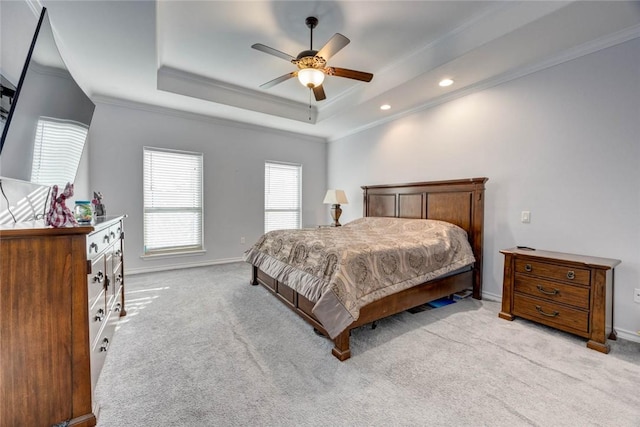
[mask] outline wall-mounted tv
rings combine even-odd
[[[9,106],[0,141],[0,176],[50,186],[56,184],[60,186],[74,181],[95,107],[93,103],[78,85],[69,72],[59,52],[46,8],[43,8],[19,80],[12,89],[6,76],[1,76],[2,87],[2,106]]]

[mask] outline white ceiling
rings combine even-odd
[[[170,1],[40,1],[47,8],[64,57],[72,73],[92,98],[106,102],[140,103],[285,130],[330,139],[338,138],[469,92],[486,87],[640,36],[640,2],[480,1]],[[310,92],[293,78],[268,90],[258,86],[295,69],[293,64],[250,47],[259,42],[294,56],[309,48],[309,30],[304,23],[306,16],[316,16],[320,21],[314,32],[314,49],[319,49],[335,32],[345,34],[352,42],[330,59],[329,65],[374,73],[371,83],[329,76],[324,82],[327,100],[309,104]],[[450,88],[440,88],[437,83],[444,76],[456,80]],[[393,109],[383,112],[378,107],[387,102]]]

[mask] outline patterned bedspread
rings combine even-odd
[[[369,217],[359,219],[339,227],[272,231],[266,234],[244,254],[244,259],[315,303],[313,312],[333,339],[358,317],[360,308],[373,301],[443,275],[471,264],[475,261],[466,233],[463,229],[447,222],[431,220]]]

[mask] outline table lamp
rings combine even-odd
[[[332,204],[331,211],[331,215],[334,222],[332,225],[337,227],[342,225],[339,222],[339,218],[341,215],[342,211],[339,204],[349,204],[345,194],[344,190],[338,190],[330,189],[329,191],[328,189],[323,202],[325,204]]]

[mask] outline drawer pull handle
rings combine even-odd
[[[116,312],[120,312],[121,310],[121,303],[117,303],[115,307],[114,306],[114,311]]]
[[[105,234],[103,238],[103,242],[105,243],[109,243],[110,239],[108,234]]]
[[[104,311],[101,307],[97,312],[96,316],[95,316],[94,320],[101,323],[104,318]]]
[[[532,267],[531,264],[525,264],[525,270],[526,272],[530,272],[532,271]]]
[[[105,352],[107,351],[109,346],[109,342],[108,338],[104,338],[102,344],[100,348],[100,352]]]
[[[123,280],[123,278],[122,274],[118,274],[115,279],[116,283],[120,284]]]
[[[536,305],[536,310],[541,314],[548,317],[555,317],[559,315],[559,311],[555,311],[551,314],[547,313],[544,312],[540,306]]]
[[[92,242],[89,247],[89,252],[90,254],[93,248],[97,254],[98,252],[98,247],[97,243],[93,242]]]
[[[98,272],[93,278],[93,282],[102,283],[104,279],[104,274],[102,271],[98,271]]]
[[[112,231],[111,233],[110,231],[110,235],[112,239],[115,239],[116,238],[116,234]]]
[[[559,291],[558,289],[553,289],[553,291],[548,291],[544,289],[541,285],[537,285],[537,289],[542,293],[548,295],[556,295],[560,292]]]
[[[571,271],[568,271],[566,276],[567,278],[568,279],[573,280],[575,277],[575,272],[570,270]]]

